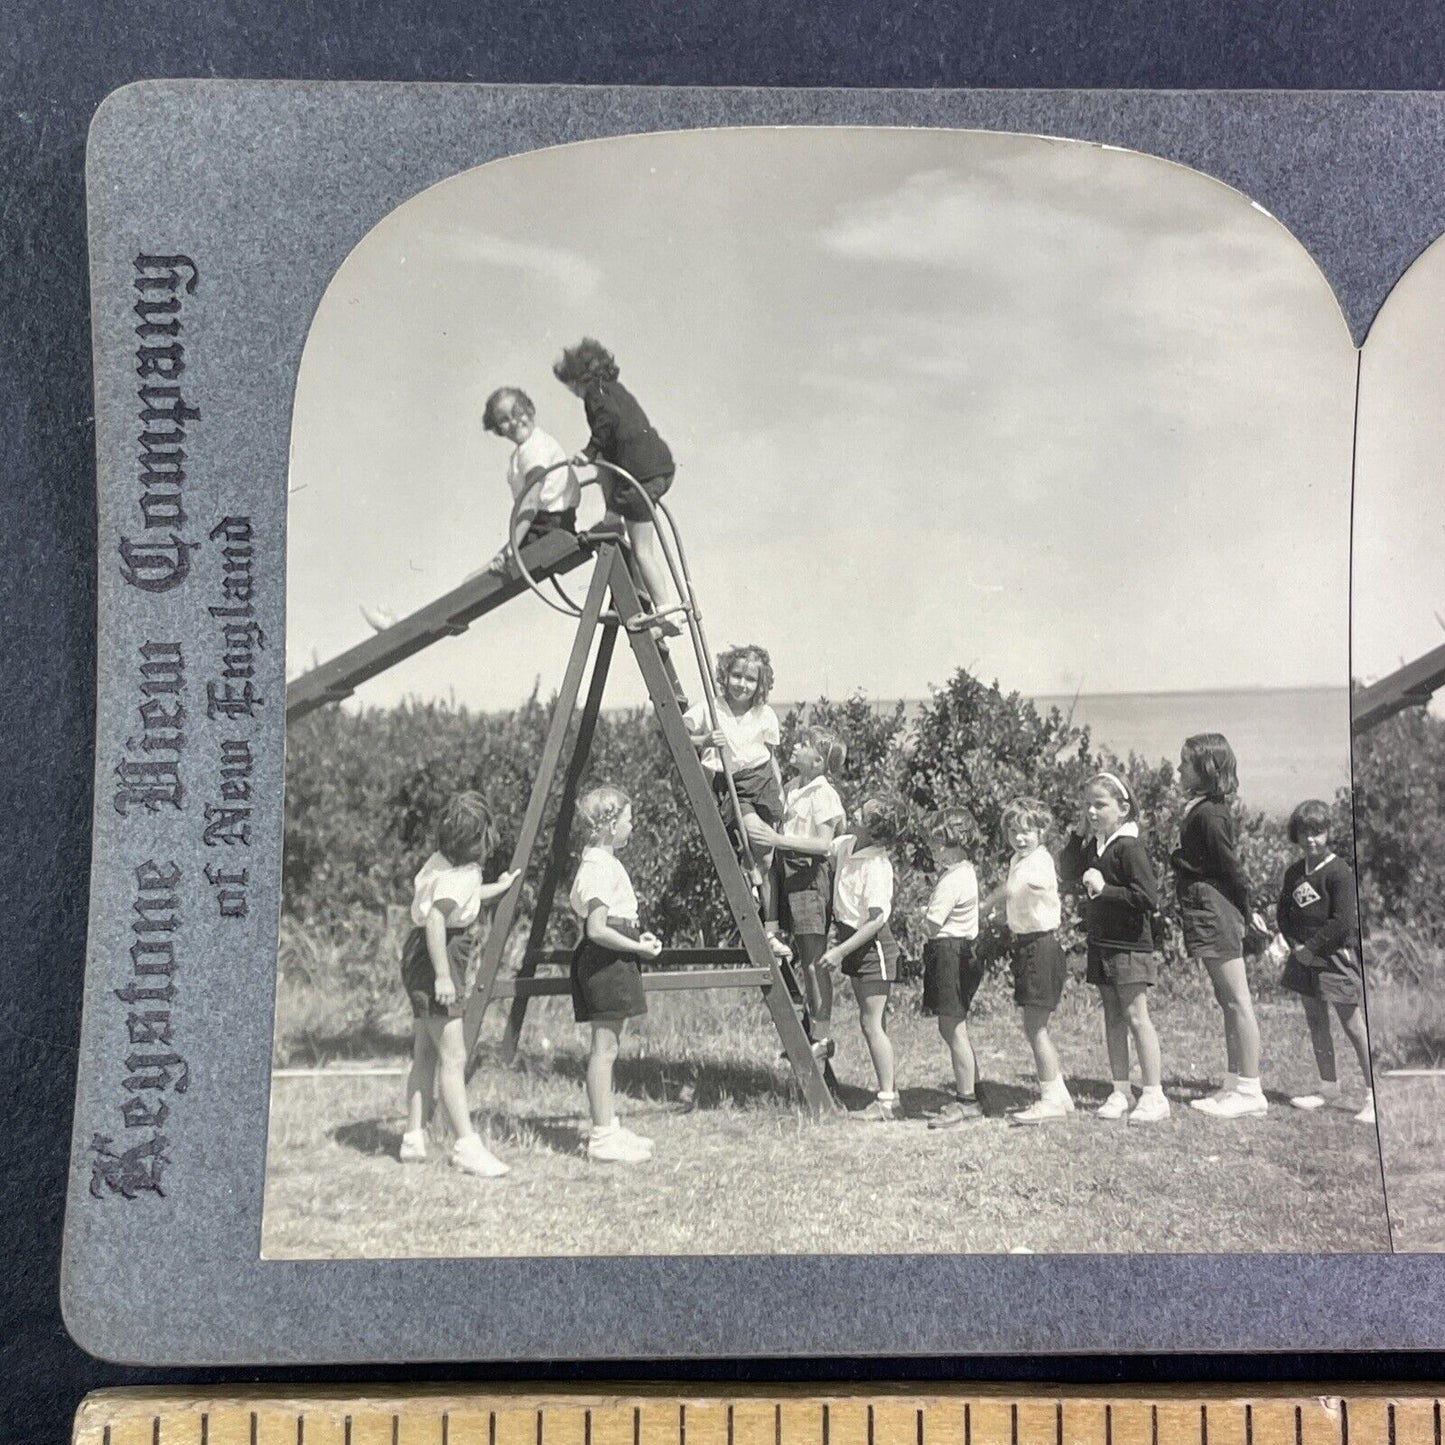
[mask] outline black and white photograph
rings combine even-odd
[[[333,277],[311,324],[295,388],[289,480],[285,843],[262,1254],[267,1258],[890,1253],[1362,1252],[1389,1249],[1358,925],[1350,791],[1350,515],[1357,353],[1331,287],[1301,242],[1252,199],[1196,171],[1110,146],[985,132],[778,128],[659,134],[559,147],[468,170],[411,197],[363,236]]]
[[[1438,241],[1424,252],[1397,283],[1374,322],[1362,354],[1358,457],[1355,478],[1353,575],[1354,797],[1364,955],[1370,978],[1371,1033],[1379,1082],[1379,1124],[1396,1250],[1445,1250],[1445,866],[1445,497],[1440,482],[1445,446],[1445,340],[1445,248]]]

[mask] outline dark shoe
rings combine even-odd
[[[594,527],[578,534],[580,539],[594,545],[610,542],[626,542],[627,536],[625,525],[620,518],[605,517]]]

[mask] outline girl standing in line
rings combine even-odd
[[[1277,908],[1278,927],[1291,949],[1279,982],[1301,996],[1320,1079],[1317,1090],[1289,1101],[1297,1108],[1343,1107],[1330,1022],[1332,1008],[1354,1050],[1365,1085],[1364,1105],[1353,1117],[1360,1123],[1375,1124],[1371,1061],[1364,1012],[1363,970],[1358,951],[1358,918],[1355,882],[1351,869],[1329,847],[1330,809],[1323,801],[1309,800],[1299,805],[1290,818],[1287,835],[1304,853],[1286,872]]]
[[[488,1150],[473,1127],[467,1102],[465,1077],[464,1004],[477,942],[476,929],[483,908],[503,896],[518,878],[517,872],[504,872],[492,885],[484,882],[483,865],[496,846],[496,831],[487,801],[474,791],[454,795],[444,808],[437,828],[437,846],[415,877],[411,917],[414,926],[403,947],[401,973],[414,1015],[412,1061],[406,1083],[407,1123],[398,1155],[402,1162],[421,1162],[427,1158],[427,1131],[436,1092],[456,1137],[449,1161],[454,1169],[484,1177],[505,1175],[510,1168]]]
[[[979,901],[976,871],[965,855],[966,842],[976,834],[976,823],[964,809],[948,809],[936,816],[929,825],[930,848],[935,860],[943,869],[932,891],[923,925],[924,1008],[935,1011],[940,1035],[949,1051],[955,1086],[955,1100],[928,1121],[930,1130],[952,1130],[984,1117],[979,1098],[977,1060],[967,1029],[967,1017],[985,972],[973,949],[979,930]]]
[[[1060,1001],[1067,976],[1067,961],[1057,937],[1061,914],[1057,869],[1044,840],[1052,818],[1046,806],[1037,799],[1022,797],[1011,800],[1002,812],[1001,831],[1012,852],[1006,880],[982,905],[986,915],[1003,903],[1005,921],[1010,933],[1015,1002],[1021,1010],[1022,1027],[1032,1053],[1040,1086],[1040,1100],[1009,1116],[1012,1123],[1029,1126],[1066,1119],[1075,1112],[1075,1103],[1064,1081],[1059,1057],[1047,1027]]]
[[[819,970],[838,968],[850,979],[858,1005],[860,1027],[877,1077],[878,1091],[872,1103],[851,1117],[868,1122],[893,1122],[903,1117],[895,1082],[895,1057],[886,1028],[886,1012],[892,985],[898,978],[899,949],[888,926],[893,901],[894,875],[887,847],[901,832],[899,809],[887,799],[876,797],[864,801],[852,831],[826,841],[770,834],[775,846],[816,857],[831,856],[834,870],[832,943],[819,960]]]
[[[1162,1090],[1162,1066],[1159,1040],[1148,1010],[1148,991],[1158,980],[1151,920],[1158,907],[1157,880],[1139,832],[1137,804],[1126,782],[1113,772],[1099,771],[1085,786],[1080,819],[1063,850],[1059,865],[1065,882],[1083,891],[1088,953],[1086,980],[1100,990],[1113,1091],[1095,1113],[1103,1120],[1128,1119],[1131,1124],[1158,1123],[1170,1118],[1170,1105]],[[1133,1105],[1129,1076],[1129,1050],[1131,1039],[1139,1061],[1143,1086],[1140,1099]]]
[[[1205,966],[1223,1016],[1227,1069],[1222,1085],[1207,1097],[1191,1100],[1191,1107],[1214,1117],[1231,1118],[1265,1114],[1268,1106],[1260,1083],[1260,1036],[1243,953],[1250,914],[1250,890],[1238,858],[1229,799],[1238,791],[1236,758],[1225,736],[1206,732],[1186,738],[1181,750],[1179,780],[1190,800],[1181,825],[1179,846],[1171,854],[1187,956]]]
[[[586,1146],[588,1158],[594,1162],[641,1163],[653,1157],[653,1141],[624,1128],[615,1113],[613,1091],[614,1068],[626,1019],[646,1014],[647,1007],[637,960],[657,958],[662,944],[652,933],[639,932],[637,899],[625,868],[616,855],[628,845],[633,829],[631,801],[621,789],[602,785],[586,792],[578,802],[578,815],[587,840],[569,896],[569,904],[584,926],[571,965],[571,990],[575,1021],[591,1025],[591,1041],[585,1085],[591,1124]]]

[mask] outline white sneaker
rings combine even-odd
[[[1108,1097],[1095,1111],[1095,1117],[1108,1121],[1116,1121],[1124,1118],[1130,1112],[1131,1100],[1127,1095],[1114,1090]]]
[[[1368,1125],[1373,1125],[1377,1122],[1374,1095],[1372,1090],[1366,1092],[1363,1107],[1353,1117],[1355,1122]]]
[[[1128,1123],[1133,1124],[1147,1124],[1165,1121],[1170,1117],[1171,1109],[1168,1099],[1162,1093],[1150,1095],[1142,1095],[1128,1115]]]
[[[617,1127],[622,1134],[639,1148],[645,1149],[650,1156],[654,1149],[654,1142],[651,1138],[637,1134],[623,1126],[619,1118],[617,1122]]]
[[[1010,1122],[1022,1126],[1035,1125],[1065,1120],[1075,1111],[1072,1098],[1043,1098],[1009,1116]]]
[[[642,1145],[638,1137],[617,1126],[600,1133],[593,1131],[587,1140],[587,1158],[594,1162],[631,1164],[647,1162],[653,1158],[651,1147]]]
[[[454,1143],[450,1159],[451,1167],[463,1172],[486,1178],[500,1177],[510,1172],[510,1167],[491,1153],[478,1135],[470,1135]]]
[[[1191,1101],[1191,1107],[1212,1117],[1231,1118],[1266,1114],[1269,1103],[1262,1093],[1257,1094],[1235,1091],[1217,1098],[1213,1097]]]
[[[1293,1108],[1308,1112],[1315,1111],[1325,1107],[1331,1100],[1330,1096],[1316,1093],[1290,1097],[1289,1103]]]
[[[428,1158],[425,1129],[403,1132],[401,1139],[398,1158],[401,1163],[423,1162]]]

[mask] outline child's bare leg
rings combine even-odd
[[[586,1079],[586,1090],[591,1120],[594,1127],[607,1128],[614,1123],[613,1086],[614,1067],[619,1048],[623,1023],[621,1019],[594,1020]]]
[[[412,1059],[406,1086],[407,1108],[406,1132],[415,1133],[426,1127],[431,1116],[435,1090],[437,1055],[428,1031],[426,1019],[414,1019]]]
[[[977,1070],[976,1057],[968,1035],[966,1021],[962,1016],[940,1015],[938,1021],[939,1032],[950,1053],[955,1082],[956,1092],[959,1098],[971,1098],[975,1095]]]
[[[1330,1023],[1330,1009],[1325,1000],[1304,995],[1301,1000],[1303,1006],[1317,1068],[1322,1082],[1332,1084],[1337,1083],[1337,1065]]]
[[[1208,961],[1207,966],[1216,999],[1223,1013],[1225,1033],[1228,1072],[1246,1079],[1258,1079],[1260,1071],[1260,1034],[1250,993],[1246,966],[1242,957],[1223,961]]]
[[[1363,1010],[1359,1005],[1348,1003],[1337,1003],[1334,1007],[1344,1032],[1354,1048],[1364,1084],[1368,1088],[1372,1088],[1372,1069],[1367,1032]]]
[[[1161,1085],[1162,1061],[1159,1040],[1148,1011],[1148,986],[1142,983],[1119,984],[1116,991],[1140,1064],[1142,1085],[1147,1089]]]
[[[1104,1014],[1106,1045],[1111,1073],[1111,1080],[1117,1084],[1129,1079],[1129,1045],[1130,1031],[1120,999],[1118,989],[1112,985],[1104,984],[1098,986]]]
[[[466,1093],[465,1076],[466,1053],[462,1018],[438,1018],[426,1020],[437,1055],[438,1090],[444,1111],[458,1141],[475,1133],[471,1120]]]
[[[670,572],[655,525],[650,521],[636,521],[628,520],[626,524],[634,558],[643,583],[650,597],[653,610],[658,611],[674,605],[677,600],[673,591]]]
[[[1022,1012],[1023,1030],[1029,1043],[1036,1067],[1036,1072],[1041,1086],[1046,1086],[1061,1078],[1061,1064],[1055,1047],[1048,1031],[1048,1024],[1052,1010],[1038,1005],[1024,1005]]]
[[[877,1076],[879,1093],[889,1095],[895,1094],[895,1063],[893,1047],[887,1034],[885,1025],[888,996],[888,985],[880,981],[854,979],[853,987],[858,1006],[860,1026]]]
[[[774,854],[765,841],[765,825],[755,812],[743,811],[743,825],[747,835],[750,852],[761,877],[763,916],[770,932],[776,932],[779,914],[776,871],[773,866]]]
[[[813,1040],[818,1041],[832,1036],[833,982],[831,970],[818,967],[818,961],[826,950],[826,938],[819,934],[794,935],[793,942],[798,951],[800,967],[804,985],[806,1010]]]

